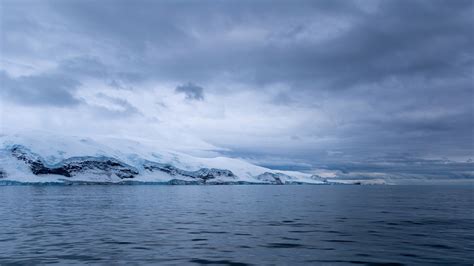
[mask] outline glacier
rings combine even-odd
[[[9,132],[0,134],[0,184],[25,183],[45,183],[69,184],[78,183],[93,184],[97,183],[116,184],[216,184],[319,184],[335,183],[315,175],[296,171],[277,171],[256,165],[240,159],[219,156],[213,157],[200,157],[173,150],[168,147],[158,146],[151,141],[103,136],[88,137],[59,135],[47,132],[30,131],[26,132]]]

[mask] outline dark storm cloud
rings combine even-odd
[[[283,82],[295,84],[299,87],[313,89],[315,80],[325,88],[334,89],[344,89],[358,83],[376,82],[388,77],[401,77],[417,75],[427,77],[434,77],[466,74],[466,65],[472,64],[472,57],[466,52],[473,46],[472,27],[472,1],[443,1],[398,1],[366,2],[378,6],[373,13],[365,11],[354,2],[344,1],[279,2],[233,2],[226,4],[222,2],[199,2],[183,3],[143,1],[139,6],[128,1],[106,2],[100,6],[94,1],[59,3],[54,8],[60,13],[66,15],[78,30],[86,30],[92,36],[111,40],[124,49],[133,51],[126,60],[136,66],[141,65],[140,71],[144,77],[202,80],[211,79],[214,73],[232,72],[239,81],[264,83]],[[244,42],[229,42],[219,47],[203,47],[192,31],[194,26],[199,30],[209,28],[210,37],[224,35],[238,25],[258,26],[276,32],[260,43]],[[350,28],[341,35],[317,43],[309,41],[290,41],[303,34],[319,34],[311,31],[311,18],[332,16],[351,23]],[[179,51],[172,57],[166,58],[142,57],[148,49]],[[280,45],[287,40],[292,45]]]
[[[189,82],[189,83],[178,86],[175,88],[175,92],[178,93],[184,93],[186,97],[186,99],[193,100],[204,100],[204,89],[201,87]]]
[[[2,89],[2,94],[6,100],[15,102],[24,105],[31,105],[54,106],[63,107],[78,105],[81,101],[74,97],[73,93],[80,84],[78,81],[61,76],[49,75],[26,76],[22,76],[15,78],[11,77],[3,71],[0,71],[0,82]]]
[[[473,1],[386,1],[378,2],[366,1],[367,6],[373,5],[374,12],[365,10],[361,2],[345,1],[296,1],[224,2],[206,1],[194,2],[142,1],[138,4],[127,1],[105,1],[100,4],[94,1],[52,1],[51,8],[60,18],[59,22],[71,30],[81,32],[90,37],[112,42],[123,51],[121,59],[128,67],[121,70],[123,76],[129,75],[136,78],[185,79],[206,81],[218,73],[230,72],[239,82],[258,83],[284,82],[294,84],[299,88],[343,89],[359,83],[375,82],[390,77],[401,78],[407,76],[437,77],[467,74],[467,66],[473,64],[469,48],[473,46],[472,21]],[[244,41],[230,41],[218,46],[204,46],[194,30],[207,31],[206,37],[222,37],[237,26],[257,26],[273,32],[260,42]],[[312,21],[333,16],[343,23],[350,23],[349,28],[337,36],[318,42],[304,39],[298,42],[298,36],[313,37],[330,25],[325,25],[311,32]],[[146,53],[157,49],[160,56],[165,51],[176,52],[170,57],[163,56],[157,57]],[[18,27],[18,18],[11,18],[8,22]]]

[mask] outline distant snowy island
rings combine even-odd
[[[135,140],[102,137],[97,139],[30,132],[24,133],[1,134],[0,139],[0,185],[21,184],[157,184],[184,185],[199,185],[208,184],[212,185],[251,184],[274,184],[278,185],[293,184],[384,184],[380,181],[373,180],[369,182],[332,180],[317,175],[294,171],[277,171],[252,164],[243,160],[224,157],[204,158],[188,155],[184,153],[156,147],[152,144]]]

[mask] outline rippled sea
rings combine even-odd
[[[474,261],[474,190],[472,186],[275,186],[254,185],[228,186],[10,186],[0,187],[0,263],[39,264],[55,263],[64,264],[194,264],[236,265],[257,264],[355,264],[459,264],[472,265]]]

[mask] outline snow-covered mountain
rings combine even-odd
[[[294,171],[276,171],[255,165],[242,160],[224,157],[204,158],[194,156],[156,146],[152,142],[143,140],[120,139],[108,137],[94,137],[62,136],[41,132],[7,133],[0,135],[0,182],[62,182],[66,183],[75,182],[103,182],[112,183],[145,182],[175,184],[232,184],[251,183],[274,184],[296,184],[300,183],[323,184],[328,182],[318,176]]]

